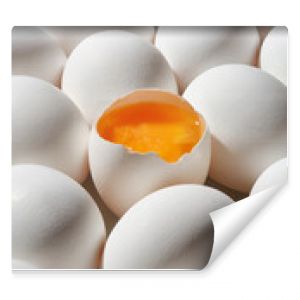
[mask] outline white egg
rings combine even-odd
[[[22,260],[42,268],[58,269],[63,268],[95,268],[99,263],[100,256],[105,240],[105,228],[102,216],[96,204],[90,196],[78,183],[59,171],[40,165],[15,165],[12,169],[12,258]]]
[[[208,127],[204,119],[199,115],[200,120],[203,127],[201,135],[189,153],[184,153],[176,162],[169,162],[161,158],[155,151],[144,153],[130,150],[121,144],[112,142],[102,137],[99,133],[97,122],[93,126],[89,144],[89,160],[92,177],[96,187],[103,200],[110,209],[118,216],[122,215],[135,203],[148,194],[158,189],[172,185],[186,183],[194,183],[203,184],[206,179],[208,171],[210,159],[210,135]],[[158,103],[183,103],[192,109],[190,105],[179,96],[166,92],[156,90],[138,90],[114,103],[126,106],[134,102],[141,103],[151,101],[156,101]],[[156,110],[154,113],[159,114]]]
[[[12,163],[34,163],[46,165],[61,170],[79,182],[83,182],[88,174],[88,149],[89,127],[78,109],[66,95],[48,82],[33,77],[23,76],[13,76],[12,83]]]
[[[284,184],[287,180],[288,175],[287,160],[288,159],[284,158],[280,160],[279,160],[272,164],[259,176],[251,190],[251,195],[262,191],[272,187],[278,186]]]
[[[235,63],[254,64],[257,49],[259,45],[259,35],[255,27],[159,27],[156,37],[156,45],[166,58],[174,71],[177,77],[180,89],[183,92],[188,84],[198,75],[211,68],[222,64]]]
[[[38,267],[33,265],[34,264],[29,263],[26,261],[19,260],[17,259],[13,259],[12,262],[12,269],[15,270],[22,270],[39,269]]]
[[[207,263],[211,253],[213,242],[213,225],[208,213],[233,203],[230,197],[219,191],[209,187],[198,185],[190,184],[188,185],[181,185],[165,188],[148,195],[135,205],[122,217],[113,230],[107,241],[104,252],[103,261],[104,269],[202,269]]]
[[[258,26],[256,27],[260,37],[260,41],[263,42],[265,38],[272,29],[274,27],[270,26]]]
[[[95,119],[113,100],[134,90],[140,88],[158,88],[177,92],[177,87],[175,78],[167,62],[158,50],[152,45],[134,34],[127,32],[114,30],[112,31],[105,31],[97,33],[87,38],[76,47],[68,59],[64,70],[62,82],[62,88],[78,106],[87,120],[92,124]]]
[[[43,28],[53,36],[64,50],[68,56],[76,46],[84,39],[91,35],[100,31],[107,30],[123,30],[131,32],[138,35],[142,38],[149,42],[153,42],[154,36],[154,27],[148,26],[150,27],[130,26],[109,26],[111,27],[105,26],[48,26]]]
[[[262,45],[260,55],[260,65],[262,69],[271,74],[281,81],[285,84],[287,84],[287,54],[288,32],[286,27],[274,27],[269,33],[266,37]]]
[[[18,26],[13,28],[12,33],[12,75],[28,75],[43,79],[50,82],[55,85],[60,85],[61,72],[66,60],[66,56],[63,50],[59,46],[57,42],[47,33],[40,28],[36,27],[20,27]]]
[[[287,89],[279,80],[257,68],[244,65],[223,65],[209,70],[195,79],[189,86],[183,96],[201,112],[207,121],[212,134],[212,151],[211,166],[209,174],[213,180],[228,187],[241,192],[248,193],[257,178],[267,166],[286,155],[287,104]]]

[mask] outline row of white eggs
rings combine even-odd
[[[208,69],[218,65],[231,63],[256,64],[286,84],[287,76],[287,30],[283,27],[275,27],[269,32],[270,28],[238,27],[159,27],[156,33],[154,27],[46,27],[42,28],[34,27],[14,27],[12,34],[12,56],[13,60],[12,67],[13,74],[26,74],[50,81],[54,84],[60,85],[60,73],[68,57],[80,42],[93,34],[106,31],[119,29],[136,34],[144,40],[155,45],[162,53],[175,73],[178,81],[181,92],[198,75]],[[121,60],[120,67],[140,58],[134,55],[129,60],[125,50],[129,44],[133,55],[138,51],[151,51],[135,41],[126,42],[120,37],[117,43],[111,43],[104,34],[99,42],[94,38],[91,42],[96,48],[94,52],[100,51],[99,56],[103,55],[97,63],[101,68],[115,59]],[[80,57],[88,55],[91,44],[82,44],[80,50],[80,54],[75,55],[73,65],[80,65]],[[105,54],[101,47],[109,48]],[[258,49],[263,41],[261,51]],[[91,58],[97,61],[97,56]]]
[[[210,257],[213,244],[213,225],[208,213],[233,203],[231,198],[218,190],[202,185],[188,184],[171,186],[157,191],[146,196],[128,210],[116,225],[105,243],[106,231],[102,215],[91,196],[75,181],[59,171],[44,166],[27,164],[13,166],[12,179],[13,188],[12,209],[12,245],[13,267],[17,269],[58,269],[62,268],[73,269],[105,268],[106,269],[201,269],[206,265]],[[251,193],[252,194],[285,182],[287,174],[286,159],[282,159],[272,165],[263,172],[256,182]]]
[[[274,161],[286,156],[286,88],[278,81],[260,70],[240,65],[226,65],[208,70],[190,85],[183,96],[193,104],[196,109],[204,114],[208,124],[201,138],[193,150],[175,163],[170,164],[153,154],[142,155],[129,151],[121,145],[115,144],[100,137],[95,123],[90,133],[88,125],[81,116],[79,111],[65,95],[49,83],[32,77],[20,76],[13,76],[12,131],[12,163],[38,163],[59,169],[81,183],[85,180],[88,174],[88,157],[92,175],[97,188],[107,204],[117,215],[121,215],[134,203],[147,194],[161,187],[181,183],[204,183],[210,165],[209,177],[221,184],[244,193],[248,193],[259,174]],[[173,101],[177,98],[182,101],[180,97],[170,93],[154,90],[139,90],[126,97],[137,97],[141,101],[147,96],[165,101],[164,97],[168,97]],[[218,82],[218,89],[215,89],[214,76]],[[227,89],[236,90],[235,94],[228,93]]]
[[[88,121],[93,124],[89,149],[90,167],[95,184],[103,199],[114,212],[121,216],[133,204],[152,192],[150,198],[165,198],[155,190],[171,185],[187,183],[205,183],[210,159],[210,136],[208,128],[212,131],[213,147],[210,176],[219,182],[243,192],[248,192],[259,174],[273,162],[286,155],[286,87],[273,77],[258,69],[241,65],[230,65],[214,68],[195,79],[183,95],[207,120],[206,132],[195,149],[180,161],[171,165],[151,154],[143,156],[128,152],[124,147],[102,140],[95,130],[95,119],[111,102],[134,89],[143,88],[165,89],[173,92],[177,91],[176,83],[169,63],[173,68],[180,82],[184,82],[185,75],[180,79],[170,59],[168,64],[160,52],[148,43],[129,33],[118,31],[106,31],[89,37],[77,46],[67,61],[63,74],[62,89],[68,96],[43,80],[25,76],[14,76],[13,84],[13,163],[38,163],[60,170],[82,183],[87,174],[89,127],[70,100],[74,101]],[[175,210],[169,221],[165,217],[170,214],[164,206],[155,208],[155,213],[149,208],[144,209],[142,204],[136,205],[122,218],[107,243],[104,268],[161,268],[170,267],[197,268],[205,263],[210,247],[209,237],[204,243],[203,236],[207,237],[208,233],[199,234],[199,241],[191,246],[192,230],[188,215],[193,211],[200,222],[208,212],[230,203],[216,200],[216,206],[212,207],[204,201],[201,207],[191,203],[187,212],[180,240],[173,232],[178,230],[178,225],[168,223],[181,217],[175,213],[185,210],[180,205],[186,206],[186,196],[195,191],[195,199],[209,199],[209,203],[214,202],[215,192],[222,199],[228,199],[226,195],[203,186],[190,185],[167,188],[166,198],[183,199],[176,205],[166,202],[169,211]],[[71,231],[77,219],[75,206],[69,219],[59,221],[59,216],[69,212],[58,207],[55,213],[55,201],[52,221],[43,214],[43,208],[36,203],[14,228],[17,254],[13,255],[16,259],[27,261],[42,268],[84,268],[95,267],[95,250],[98,254],[105,234],[99,214],[90,223],[82,216],[82,225],[74,226],[74,230],[91,230],[91,245],[84,240],[85,236],[80,234],[76,239],[70,233],[70,240],[58,247],[54,237],[56,232],[59,238],[64,235],[64,229]],[[55,172],[32,166],[19,166],[22,179],[16,180],[14,196],[16,207],[23,201],[17,199],[28,197],[36,191],[41,202],[44,187],[38,189],[38,183],[33,182],[33,193],[18,191],[19,182],[31,177],[43,177],[43,172]],[[253,30],[231,29],[225,34],[219,29],[222,42],[206,38],[220,51],[220,45],[229,44],[224,53],[225,61],[227,51],[233,53],[233,30],[245,30],[246,36],[257,35]],[[145,234],[145,238],[152,236],[155,240],[139,244],[143,230],[136,232],[133,224],[138,224],[145,219],[145,226],[156,222],[159,228],[169,227],[171,231],[159,232],[158,228]],[[65,264],[60,261],[67,255],[69,244],[80,246],[83,242],[93,248],[94,252],[89,248],[81,250],[82,260],[76,257],[76,251]],[[47,223],[35,232],[36,239],[27,237],[26,232],[43,220]],[[136,253],[142,252],[139,246],[149,249],[142,262]],[[127,244],[129,249],[121,256],[119,243]],[[208,55],[213,53],[211,46],[209,51],[205,49],[200,66]],[[152,91],[159,99],[168,93],[160,91]],[[148,215],[161,216],[161,221],[146,219]],[[224,63],[218,58],[206,68]],[[135,243],[130,239],[136,239],[135,250],[130,256],[131,246]],[[156,245],[160,240],[162,248],[152,249],[151,244]],[[49,247],[49,251],[40,257],[43,247]],[[22,61],[22,55],[20,50],[16,61]],[[34,223],[24,226],[28,217]],[[52,180],[44,178],[50,189]],[[40,218],[35,209],[42,211]],[[57,171],[53,177],[62,176]],[[96,223],[100,222],[97,229],[93,228]],[[185,190],[183,196],[178,189]],[[158,259],[163,250],[165,255]],[[125,226],[124,231],[116,229]],[[25,257],[34,257],[30,261]],[[43,72],[48,67],[42,66]],[[167,40],[172,38],[165,34]],[[179,96],[168,94],[173,98]],[[199,251],[204,254],[201,259]],[[158,43],[159,31],[156,37]],[[177,49],[170,43],[172,49]]]

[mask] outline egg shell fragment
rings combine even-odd
[[[104,252],[104,269],[202,269],[207,264],[212,250],[213,242],[213,225],[208,213],[233,203],[233,200],[226,195],[219,191],[209,187],[200,185],[189,184],[187,185],[179,185],[165,188],[148,195],[136,204],[122,217],[113,230],[107,241]]]
[[[66,60],[66,56],[64,52],[60,47],[53,37],[38,27],[22,27],[18,26],[13,28],[12,33],[12,75],[27,75],[36,77],[48,81],[53,84],[59,86],[60,82],[61,73]]]
[[[288,36],[288,32],[286,27],[275,27],[269,32],[264,41],[261,48],[260,57],[260,67],[265,71],[269,73],[278,79],[286,85],[287,83],[287,58]]]
[[[213,67],[224,64],[233,63],[253,64],[256,56],[256,52],[260,42],[259,35],[255,27],[159,27],[156,36],[156,45],[166,58],[176,75],[181,92],[183,92],[187,86],[196,76]]]
[[[55,168],[65,173],[80,182],[84,181],[88,174],[88,149],[89,127],[78,109],[68,97],[58,89],[47,82],[39,79],[27,76],[13,76],[12,83],[12,164],[27,163],[33,163],[45,165]]]
[[[106,30],[122,30],[130,32],[136,34],[145,40],[152,43],[154,38],[154,27],[150,26],[142,26],[144,27],[136,26],[47,26],[42,28],[53,36],[64,50],[68,56],[76,46],[83,40],[89,36],[95,33]]]
[[[223,65],[209,70],[195,79],[189,86],[184,94],[184,98],[188,100],[194,107],[202,113],[209,125],[212,136],[212,154],[209,175],[213,180],[232,189],[245,193],[249,193],[256,179],[266,167],[286,155],[287,105],[287,91],[285,86],[277,79],[260,69],[244,65]]]
[[[105,227],[101,213],[91,197],[78,183],[59,171],[40,165],[15,165],[12,169],[12,259],[22,260],[39,268],[61,269],[59,268],[81,269],[96,268],[99,264],[100,255],[105,241]]]
[[[92,124],[101,112],[117,98],[130,92],[136,89],[147,88],[154,88],[177,92],[177,86],[175,78],[167,62],[160,52],[152,45],[134,34],[124,31],[111,30],[113,31],[105,31],[94,34],[83,41],[76,47],[68,59],[64,70],[62,82],[62,87],[64,91],[80,109],[88,122]]]
[[[282,185],[287,181],[288,175],[287,160],[288,159],[284,158],[282,159],[277,161],[271,165],[259,176],[254,185],[252,189],[250,195],[255,194],[264,190],[281,185]]]
[[[92,178],[97,189],[101,197],[108,207],[118,216],[123,215],[133,204],[141,199],[148,194],[158,189],[172,185],[186,183],[194,183],[203,184],[207,176],[210,160],[210,147],[211,143],[209,130],[204,118],[203,120],[205,127],[201,137],[190,153],[186,153],[173,163],[169,163],[160,158],[156,153],[151,152],[142,154],[129,150],[122,145],[113,143],[101,137],[97,131],[96,124],[93,126],[89,144],[89,160]],[[176,97],[182,101],[181,97],[164,91],[144,90],[138,90],[124,97],[129,97],[142,100],[161,99],[167,101]]]

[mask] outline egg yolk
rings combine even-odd
[[[180,105],[168,103],[153,102],[149,101],[120,105],[113,107],[106,111],[98,121],[97,126],[98,134],[105,139],[117,144],[121,144],[130,150],[140,153],[155,152],[159,157],[168,162],[175,162],[184,154],[190,152],[194,146],[198,143],[204,130],[204,124],[199,114],[187,103],[180,100]]]

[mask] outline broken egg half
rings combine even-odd
[[[148,194],[161,188],[176,184],[189,183],[203,184],[207,176],[210,159],[210,133],[205,119],[186,101],[181,97],[169,92],[157,90],[137,90],[113,102],[98,119],[93,126],[89,144],[89,161],[93,180],[98,191],[106,205],[117,215],[121,216],[135,203]]]

